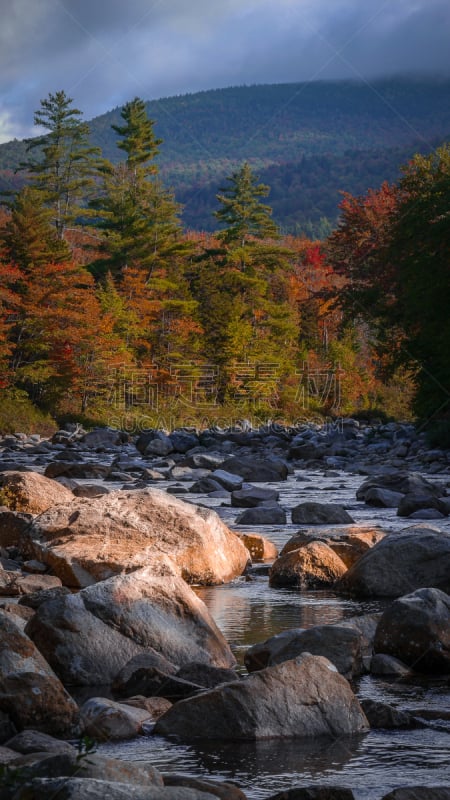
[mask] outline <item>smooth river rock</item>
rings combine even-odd
[[[417,671],[426,672],[450,673],[450,596],[436,589],[424,588],[396,600],[384,611],[377,627],[374,643],[375,652],[394,656]]]
[[[164,557],[152,562],[150,566],[130,574],[118,576],[83,589],[80,593],[59,596],[40,605],[34,617],[27,625],[27,632],[51,664],[66,685],[99,685],[111,682],[132,657],[152,649],[177,666],[196,661],[222,667],[234,666],[235,660],[230,649],[204,604],[177,573],[170,561]]]
[[[9,615],[0,611],[0,710],[9,715],[17,729],[30,728],[53,735],[70,736],[77,733],[79,713],[77,705],[65,690],[47,662],[27,635],[16,626]]]
[[[328,658],[342,675],[348,678],[359,676],[364,671],[363,664],[362,635],[357,629],[349,625],[319,625],[306,629],[297,628],[284,631],[248,649],[245,655],[245,664],[249,672],[259,670],[268,666],[273,666],[295,658],[305,651]]]
[[[217,739],[238,741],[288,737],[299,738],[349,735],[366,731],[369,727],[366,718],[348,683],[327,659],[306,653],[297,658],[252,674],[247,680],[228,683],[176,704],[157,721],[154,733],[167,736],[176,736],[183,740],[202,739]]]
[[[207,584],[223,583],[243,573],[249,559],[249,553],[237,535],[231,532],[214,511],[189,504],[160,490],[146,489],[133,491],[120,490],[98,498],[74,498],[72,502],[56,506],[37,517],[28,533],[27,546],[34,557],[49,565],[66,586],[84,587],[122,572],[146,566],[151,556],[165,554],[181,569],[182,577],[189,582]]]
[[[7,506],[12,510],[36,515],[59,503],[70,503],[74,498],[72,492],[57,482],[40,474],[33,472],[8,471],[0,473],[0,488],[4,497],[7,498]]]
[[[289,587],[300,589],[311,589],[334,585],[347,571],[347,566],[328,544],[318,541],[314,541],[280,556],[274,563],[269,574],[269,585],[274,588]]]
[[[363,597],[397,597],[411,592],[419,588],[432,587],[450,593],[450,534],[433,527],[417,525],[386,536],[358,560],[354,566],[350,568],[337,585],[337,590]]]

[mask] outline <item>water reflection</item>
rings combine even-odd
[[[204,601],[225,637],[231,645],[240,664],[246,649],[252,645],[289,628],[299,627],[308,628],[318,624],[335,623],[361,613],[374,613],[383,609],[385,605],[384,601],[370,601],[362,603],[350,598],[341,597],[332,592],[323,590],[303,592],[287,589],[271,589],[268,584],[268,577],[260,576],[249,582],[242,578],[222,587],[197,587],[196,592]]]

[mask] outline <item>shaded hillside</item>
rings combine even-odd
[[[252,86],[213,90],[148,102],[149,116],[156,121],[155,132],[163,141],[159,162],[164,179],[173,187],[179,200],[186,203],[185,223],[194,228],[211,228],[210,214],[214,195],[222,178],[246,159],[273,188],[270,199],[278,222],[290,230],[305,229],[309,222],[316,223],[323,216],[335,220],[340,189],[356,193],[398,177],[398,165],[419,149],[427,152],[450,134],[449,80],[390,79],[369,85],[350,81]],[[114,110],[91,121],[92,141],[101,147],[105,156],[113,160],[120,158],[111,124],[119,122],[120,108]],[[25,156],[25,143],[14,141],[0,146],[0,170],[13,170]],[[11,172],[3,174],[0,189],[10,188],[12,180]]]

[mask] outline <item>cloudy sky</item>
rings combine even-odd
[[[33,134],[33,113],[47,93],[65,89],[88,120],[137,95],[149,99],[232,85],[358,77],[369,81],[377,76],[404,73],[450,74],[450,0],[1,0],[0,41],[0,142]]]

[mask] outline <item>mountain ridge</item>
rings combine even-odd
[[[172,187],[178,201],[187,204],[182,220],[189,228],[211,230],[216,225],[212,216],[215,195],[224,179],[244,161],[248,161],[263,181],[274,187],[268,201],[274,209],[274,219],[288,232],[320,233],[320,219],[328,220],[328,227],[336,222],[339,192],[363,193],[368,187],[398,179],[400,165],[417,151],[428,152],[450,135],[450,78],[402,78],[381,79],[370,84],[358,81],[321,81],[306,83],[262,84],[206,90],[146,102],[148,114],[155,122],[155,134],[164,140],[157,159],[164,182]],[[105,157],[117,162],[123,156],[116,146],[116,135],[110,128],[120,120],[120,106],[90,120],[92,142],[101,147]],[[16,181],[12,172],[25,155],[26,142],[14,141],[0,145],[0,189],[10,188]],[[299,190],[303,193],[300,205],[296,196]]]

